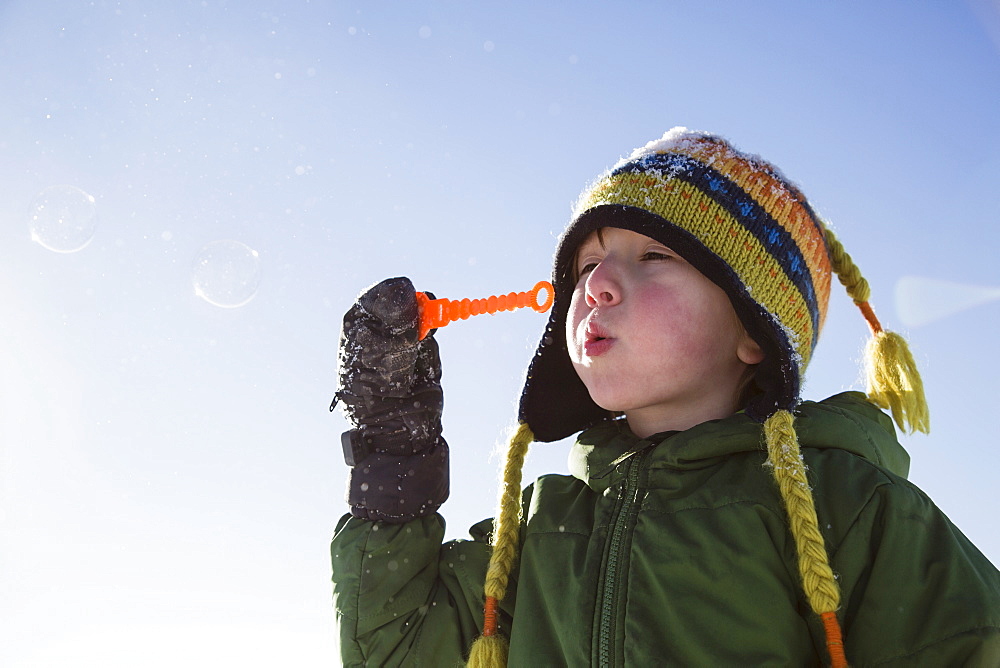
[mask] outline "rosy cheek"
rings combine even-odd
[[[683,296],[678,294],[676,290],[660,286],[650,286],[633,294],[632,300],[636,311],[648,317],[658,317],[671,319],[687,318],[689,314],[689,306]]]
[[[634,299],[633,312],[637,314],[635,329],[658,346],[664,346],[678,353],[686,355],[697,355],[701,352],[702,340],[706,338],[702,329],[704,319],[698,309],[687,296],[670,289],[661,288],[646,290]]]

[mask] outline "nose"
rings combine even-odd
[[[590,273],[586,280],[585,289],[585,297],[587,305],[591,308],[605,307],[615,305],[621,301],[621,287],[615,272],[614,262],[605,257]]]

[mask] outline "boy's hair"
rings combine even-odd
[[[833,270],[868,322],[874,336],[869,347],[869,400],[890,411],[901,429],[928,431],[928,415],[919,374],[902,337],[883,330],[869,304],[869,286],[834,235],[813,210],[800,191],[769,162],[739,151],[721,137],[676,127],[621,161],[584,190],[557,248],[553,273],[555,301],[544,336],[530,365],[520,403],[519,426],[508,453],[486,590],[486,624],[470,658],[470,665],[505,664],[505,648],[495,626],[497,603],[502,597],[517,550],[521,465],[531,440],[555,441],[607,419],[608,413],[595,404],[572,366],[566,345],[565,324],[574,285],[573,267],[576,248],[593,230],[612,226],[641,233],[668,246],[726,291],[743,326],[766,353],[752,380],[746,413],[762,424],[771,467],[788,512],[806,594],[814,611],[823,618],[833,665],[844,659],[836,612],[840,595],[827,558],[794,429],[792,412],[800,401],[801,382],[826,314]]]

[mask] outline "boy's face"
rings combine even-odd
[[[568,312],[566,338],[571,361],[596,404],[607,410],[625,412],[631,430],[642,438],[661,431],[686,429],[703,421],[725,417],[739,409],[737,398],[752,365],[764,359],[760,348],[745,331],[724,291],[663,244],[636,232],[615,228],[606,228],[587,237],[577,250],[575,267],[578,277]]]

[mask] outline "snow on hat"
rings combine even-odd
[[[619,162],[584,191],[557,246],[553,276],[555,301],[546,330],[530,365],[520,403],[519,428],[511,440],[505,464],[500,509],[496,519],[493,554],[487,576],[484,631],[471,650],[470,665],[491,666],[506,664],[506,644],[497,627],[497,613],[517,551],[520,505],[520,469],[531,441],[555,441],[609,418],[609,413],[597,406],[573,368],[566,345],[565,324],[574,287],[573,260],[577,247],[593,230],[612,226],[644,234],[670,247],[727,293],[742,324],[766,353],[754,376],[759,391],[749,401],[745,412],[762,424],[770,464],[788,514],[799,557],[800,575],[810,606],[823,619],[832,665],[846,665],[836,612],[840,593],[829,564],[794,427],[793,411],[799,402],[802,377],[814,349],[826,315],[832,272],[836,273],[869,324],[873,335],[867,352],[869,400],[890,411],[902,429],[928,431],[928,417],[921,379],[905,342],[899,335],[884,331],[869,304],[870,288],[838,240],[812,209],[803,195],[776,167],[756,156],[740,152],[720,136],[674,128]]]

